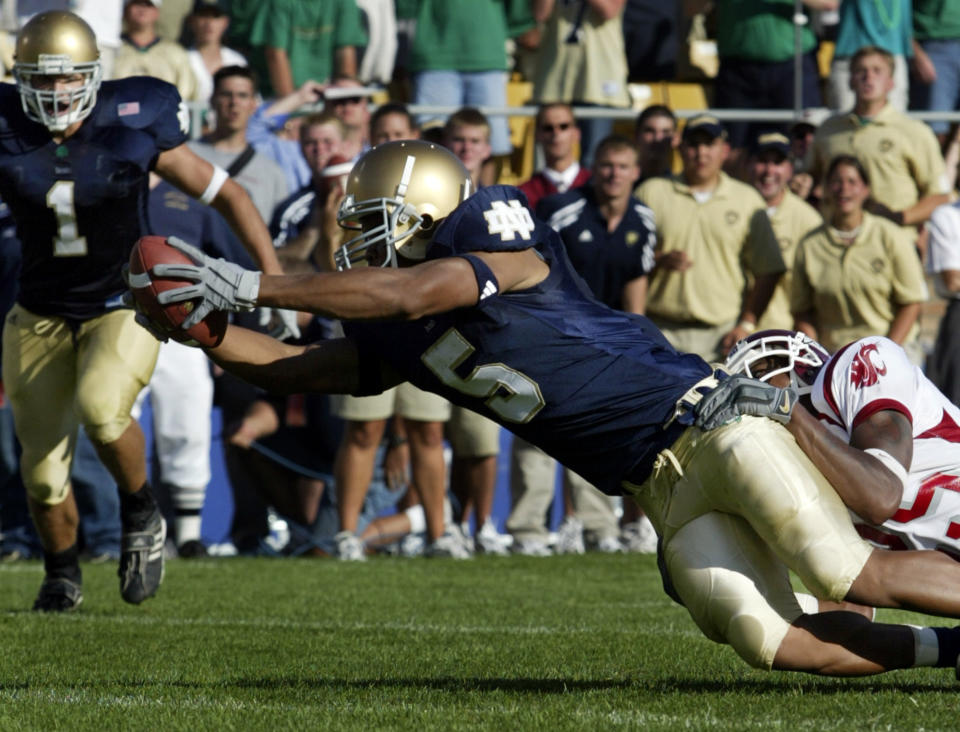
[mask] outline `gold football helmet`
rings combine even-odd
[[[338,269],[343,270],[358,264],[378,266],[397,266],[397,254],[412,260],[422,260],[440,222],[472,193],[470,176],[456,156],[446,149],[435,144],[416,140],[387,142],[372,148],[360,158],[348,176],[345,197],[338,214],[338,222],[346,228],[360,229],[362,233],[344,244],[334,255]]]
[[[102,71],[94,32],[86,22],[75,14],[58,10],[37,14],[22,28],[17,37],[13,70],[24,111],[28,118],[46,126],[52,132],[61,132],[74,123],[86,118],[93,109],[101,81]],[[51,83],[52,77],[80,74],[84,80],[78,87],[55,89]]]

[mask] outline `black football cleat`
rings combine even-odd
[[[33,606],[33,610],[39,612],[67,612],[75,610],[82,603],[83,597],[81,585],[66,578],[54,577],[45,577]]]
[[[121,538],[121,554],[119,571],[121,595],[127,603],[138,604],[155,595],[163,579],[164,573],[164,546],[166,538],[166,524],[159,510],[155,509],[144,531],[124,533]]]
[[[198,540],[188,540],[180,544],[177,549],[179,558],[189,559],[204,558],[208,556],[207,548]]]

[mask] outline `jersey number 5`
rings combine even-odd
[[[54,210],[57,222],[57,232],[53,244],[53,255],[59,257],[68,257],[85,256],[87,252],[87,242],[85,237],[79,235],[76,212],[74,201],[74,182],[62,180],[56,182],[48,191],[46,198],[47,205]]]
[[[525,424],[543,408],[545,401],[537,383],[524,374],[500,363],[478,365],[466,378],[462,378],[454,371],[475,349],[455,328],[451,328],[422,355],[421,360],[443,384],[469,396],[484,399],[487,407],[506,421]]]

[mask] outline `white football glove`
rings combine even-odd
[[[151,271],[154,276],[186,279],[197,283],[165,291],[159,294],[157,300],[162,305],[201,298],[201,302],[181,325],[182,329],[188,329],[197,324],[211,312],[217,310],[234,312],[251,311],[255,308],[260,286],[260,272],[250,271],[226,260],[209,257],[197,248],[171,235],[167,240],[170,245],[186,254],[198,264],[193,265],[181,264],[158,264],[153,266]]]
[[[703,397],[694,409],[694,424],[704,430],[711,430],[736,420],[742,415],[766,417],[785,424],[789,421],[798,398],[797,393],[792,387],[781,388],[739,374],[729,376],[721,381],[717,387]]]
[[[279,340],[284,340],[288,338],[300,338],[301,332],[297,320],[297,312],[293,310],[270,308],[260,308],[259,315],[259,325],[264,328],[270,327],[268,331],[269,335]]]

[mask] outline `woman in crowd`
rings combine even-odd
[[[913,245],[895,224],[864,209],[870,195],[869,176],[859,161],[851,155],[838,155],[829,165],[825,189],[825,224],[804,236],[797,249],[790,307],[795,319],[794,327],[810,335],[832,351],[849,342],[868,335],[885,335],[903,346],[917,364],[921,362],[922,353],[917,341],[918,329],[917,321],[921,305],[928,297],[919,257]]]

